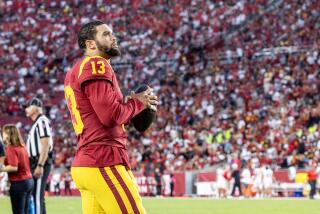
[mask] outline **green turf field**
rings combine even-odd
[[[320,214],[320,200],[315,200],[311,201],[302,199],[303,200],[281,200],[274,199],[266,200],[257,200],[253,199],[249,200],[228,200],[200,199],[187,199],[155,198],[144,198],[144,204],[149,214]],[[81,202],[79,197],[51,197],[47,199],[47,214],[81,214]],[[10,214],[11,210],[9,202],[9,198],[0,198],[0,214]]]

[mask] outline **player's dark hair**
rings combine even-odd
[[[97,20],[96,20],[85,24],[81,27],[77,35],[78,39],[78,44],[81,50],[82,49],[86,49],[86,45],[85,44],[86,40],[94,40],[97,32],[96,28],[97,26],[105,24],[104,22]]]

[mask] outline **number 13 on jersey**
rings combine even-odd
[[[77,135],[80,135],[83,131],[84,125],[80,115],[80,113],[77,107],[78,107],[76,101],[73,89],[68,85],[69,86],[66,86],[64,90],[65,94],[65,97],[67,101],[68,108],[70,112],[73,126],[75,131]]]

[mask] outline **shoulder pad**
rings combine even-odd
[[[92,57],[86,57],[82,62],[79,69],[78,78],[80,85],[86,81],[90,80],[99,79],[103,79],[109,81],[113,84],[113,71],[109,62],[104,58],[99,56],[96,56]]]

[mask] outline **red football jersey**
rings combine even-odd
[[[70,113],[74,129],[78,137],[78,143],[76,155],[72,165],[75,166],[103,167],[110,166],[117,164],[123,164],[129,167],[129,163],[125,145],[127,141],[127,135],[124,126],[132,118],[144,109],[143,103],[136,99],[131,99],[126,103],[123,102],[123,97],[118,84],[116,76],[108,60],[99,56],[86,57],[75,64],[67,74],[65,80],[65,96]]]

